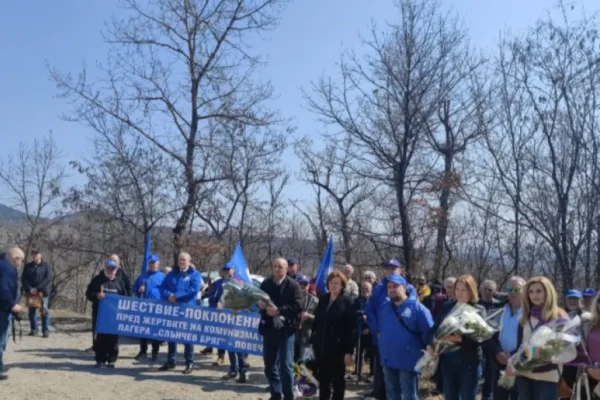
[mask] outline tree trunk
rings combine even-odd
[[[444,157],[444,170],[441,185],[441,192],[439,200],[439,204],[440,210],[438,218],[438,224],[435,252],[434,265],[434,278],[438,279],[440,276],[444,253],[444,247],[448,229],[450,208],[449,202],[452,185],[450,181],[452,178],[453,152],[449,151]]]
[[[412,272],[414,260],[414,251],[412,237],[412,230],[408,213],[407,206],[404,196],[404,176],[403,172],[396,170],[395,172],[395,187],[401,226],[401,230],[403,257],[403,264],[404,270],[407,275]]]

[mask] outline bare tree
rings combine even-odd
[[[438,110],[439,98],[447,97],[437,89],[440,76],[445,70],[443,66],[456,56],[456,49],[463,43],[466,33],[452,16],[441,14],[439,1],[433,0],[399,0],[401,22],[397,25],[392,25],[390,33],[379,35],[373,27],[373,39],[365,43],[371,54],[362,59],[352,54],[341,63],[340,84],[323,77],[315,87],[314,95],[308,99],[311,107],[326,123],[337,125],[354,145],[352,157],[362,164],[362,175],[394,188],[395,208],[400,222],[403,260],[407,270],[413,269],[415,248],[412,220],[409,210],[416,191],[422,186],[435,161],[423,156],[425,145],[424,137]]]
[[[302,163],[302,180],[323,190],[332,200],[338,213],[333,219],[338,227],[342,239],[345,262],[350,263],[354,261],[352,256],[354,244],[352,238],[352,216],[357,207],[368,198],[373,189],[367,185],[364,179],[355,173],[348,149],[350,143],[346,140],[339,149],[333,144],[328,144],[323,151],[313,151],[311,141],[303,140],[296,143],[296,152]]]
[[[276,120],[274,114],[263,106],[272,94],[271,85],[250,79],[262,60],[248,53],[245,38],[275,27],[281,0],[261,0],[251,3],[241,0],[206,1],[172,0],[155,0],[149,3],[135,0],[123,0],[122,4],[128,16],[123,19],[113,19],[109,25],[105,40],[113,47],[106,66],[101,66],[104,77],[96,83],[88,82],[86,69],[75,79],[54,69],[50,72],[62,96],[73,101],[75,110],[67,119],[96,127],[99,117],[121,123],[173,161],[182,190],[183,205],[177,215],[173,230],[173,241],[175,253],[181,249],[184,235],[199,201],[199,194],[208,192],[203,187],[228,178],[227,170],[223,170],[224,160],[229,154],[229,135],[223,138],[223,124],[237,124],[250,127],[268,127]]]
[[[19,209],[24,211],[27,223],[27,232],[24,240],[25,254],[29,254],[35,241],[39,240],[43,235],[42,231],[55,222],[60,215],[60,201],[64,193],[62,186],[66,175],[64,166],[61,162],[62,155],[51,134],[41,139],[35,139],[32,146],[21,142],[16,158],[11,156],[3,163],[0,169],[0,180],[6,187],[10,204]]]

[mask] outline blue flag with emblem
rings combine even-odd
[[[229,262],[234,265],[235,274],[234,277],[246,283],[252,283],[249,272],[248,266],[243,253],[242,248],[240,243],[238,242],[231,258]]]
[[[151,235],[149,230],[146,235],[145,242],[145,246],[143,263],[142,268],[142,274],[146,273],[148,269],[148,266],[151,253]]]
[[[330,237],[327,248],[319,266],[316,277],[316,287],[320,294],[328,293],[326,286],[326,281],[327,277],[332,270],[334,257],[333,250],[333,239],[334,238]]]

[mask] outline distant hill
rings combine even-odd
[[[7,206],[0,204],[0,220],[5,221],[18,222],[23,220],[26,218],[26,214],[22,212]]]

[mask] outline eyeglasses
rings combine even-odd
[[[510,293],[511,292],[519,293],[521,292],[521,288],[515,288],[508,286],[506,288],[506,292]]]

